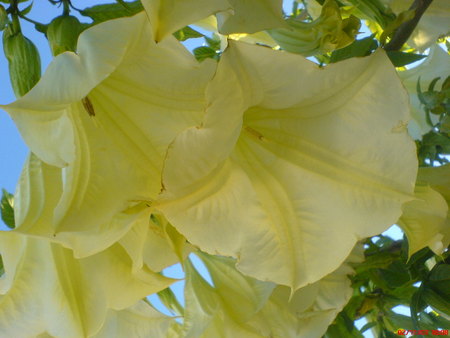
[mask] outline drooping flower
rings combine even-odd
[[[77,257],[87,256],[104,249],[119,239],[130,229],[132,221],[142,213],[156,199],[161,188],[160,179],[164,156],[170,143],[178,133],[200,122],[206,105],[204,95],[205,87],[215,71],[215,62],[211,60],[199,64],[191,54],[174,38],[169,36],[158,44],[154,43],[153,28],[144,12],[133,17],[109,21],[90,28],[80,35],[77,53],[65,52],[55,58],[38,84],[26,95],[12,104],[3,107],[13,118],[30,149],[47,164],[60,167],[62,171],[55,170],[55,175],[59,175],[61,193],[50,218],[54,238],[75,249]],[[33,225],[36,234],[38,224],[27,222]],[[35,199],[29,203],[42,203]]]
[[[74,259],[72,251],[45,239],[9,232],[0,232],[0,251],[5,272],[0,281],[0,324],[2,336],[15,337],[31,337],[46,332],[52,336],[77,337],[89,337],[98,332],[103,325],[109,310],[119,311],[127,308],[148,295],[168,287],[174,280],[164,277],[145,268],[138,272],[133,272],[131,259],[121,245],[116,244],[101,252],[83,259]]]
[[[285,286],[278,286],[269,282],[264,282],[245,276],[235,268],[233,259],[222,257],[216,257],[203,254],[199,255],[209,272],[213,285],[208,284],[188,260],[185,265],[187,276],[185,295],[185,318],[181,335],[187,337],[214,337],[221,334],[232,337],[319,337],[323,335],[329,325],[351,297],[352,291],[348,277],[354,271],[349,267],[348,262],[361,261],[362,255],[355,251],[342,266],[322,279],[291,294],[290,289]]]
[[[155,273],[177,261],[177,257],[162,234],[156,235],[149,227],[149,213],[144,211],[118,217],[128,218],[131,228],[122,238],[120,242],[114,243],[104,250],[80,259],[74,256],[74,252],[55,242],[69,243],[76,248],[95,247],[95,240],[106,238],[103,234],[92,238],[73,235],[67,242],[53,237],[51,220],[61,189],[61,169],[44,163],[31,153],[24,167],[15,201],[16,230],[0,233],[0,249],[5,273],[0,282],[0,324],[2,332],[10,336],[31,336],[46,332],[54,336],[66,336],[68,332],[74,337],[89,337],[95,334],[104,324],[107,314],[112,311],[120,312],[150,294],[167,288],[174,280]],[[144,256],[144,260],[134,253],[154,247],[156,242],[165,255]],[[137,230],[147,227],[146,236],[135,243],[135,251],[131,250],[130,245],[127,241]],[[184,242],[178,245],[183,248]]]
[[[238,269],[247,275],[289,286],[295,290],[318,280],[337,268],[347,256],[357,240],[384,231],[400,217],[402,204],[412,198],[417,166],[414,144],[406,132],[408,119],[407,96],[390,62],[381,50],[370,57],[345,61],[323,69],[299,56],[237,42],[230,42],[220,61],[215,77],[207,89],[209,104],[202,123],[179,134],[169,149],[163,172],[164,191],[155,207],[162,211],[171,223],[192,243],[208,253],[238,257]]]

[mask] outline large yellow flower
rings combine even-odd
[[[116,244],[104,251],[83,259],[74,259],[72,251],[41,238],[36,238],[11,232],[1,232],[0,237],[0,252],[2,256],[5,272],[0,282],[0,317],[1,337],[33,337],[45,332],[56,337],[89,337],[97,333],[104,324],[109,310],[119,311],[127,308],[148,295],[168,287],[174,281],[143,268],[139,273],[133,273],[131,261],[124,248]]]
[[[179,134],[168,151],[163,174],[164,189],[157,207],[189,241],[209,253],[237,257],[239,271],[257,278],[291,286],[294,290],[316,281],[337,268],[343,261],[358,239],[380,233],[396,221],[401,213],[401,205],[412,198],[417,168],[415,147],[406,130],[408,119],[407,96],[388,58],[380,51],[369,57],[345,61],[322,69],[299,56],[239,42],[230,42],[220,61],[215,77],[207,89],[208,107],[202,123]]]
[[[5,273],[0,280],[0,326],[2,330],[0,336],[34,336],[46,331],[53,336],[88,337],[93,335],[103,326],[107,316],[119,316],[122,311],[148,295],[166,288],[174,281],[155,272],[161,270],[177,261],[177,257],[172,251],[170,245],[159,238],[149,227],[149,213],[144,211],[120,216],[127,219],[132,228],[122,237],[121,241],[113,244],[104,250],[81,259],[76,258],[73,251],[49,240],[57,241],[61,239],[53,239],[51,219],[62,186],[60,176],[61,169],[48,165],[32,155],[27,160],[16,197],[16,220],[18,229],[8,232],[0,232],[0,249]],[[78,248],[95,247],[95,241],[100,238],[104,240],[106,236],[103,235],[88,237],[69,236],[67,242]],[[141,253],[153,249],[156,245],[164,254],[150,256]],[[145,236],[130,245],[129,241],[137,231]]]
[[[76,250],[77,256],[85,256],[102,250],[116,241],[128,231],[131,218],[156,199],[161,188],[160,179],[164,156],[170,143],[178,133],[200,122],[206,105],[204,94],[207,83],[214,74],[215,62],[211,60],[198,64],[194,57],[174,38],[169,36],[157,45],[154,41],[152,28],[145,14],[141,13],[134,17],[115,20],[98,25],[86,31],[80,36],[77,53],[63,53],[55,58],[38,84],[26,96],[3,108],[11,114],[28,146],[37,156],[48,164],[62,168],[62,178],[61,195],[53,212],[51,225],[56,239],[65,241]],[[87,241],[94,243],[88,249]]]
[[[187,276],[185,294],[186,307],[184,324],[180,330],[182,337],[214,337],[222,335],[229,337],[321,337],[335,317],[348,301],[353,293],[348,276],[353,273],[348,263],[362,260],[361,248],[359,247],[339,268],[315,283],[302,288],[293,294],[287,286],[278,286],[269,282],[264,282],[242,275],[234,266],[235,261],[229,258],[211,256],[204,254],[199,255],[209,271],[214,286],[209,285],[200,275],[189,261],[184,264]]]

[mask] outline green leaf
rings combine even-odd
[[[195,48],[193,51],[194,55],[198,61],[202,61],[208,58],[210,58],[217,59],[218,57],[216,50],[210,47],[204,46],[200,46],[202,47]]]
[[[402,67],[404,66],[420,60],[426,57],[426,55],[419,54],[409,53],[398,51],[387,51],[387,54],[391,61],[395,67]]]
[[[439,293],[435,291],[430,287],[425,287],[422,293],[422,297],[426,303],[435,309],[446,314],[450,314],[450,297],[448,293],[446,294]]]
[[[29,5],[21,11],[20,10],[20,14],[24,16],[28,14],[31,10],[33,6],[33,2],[32,1],[30,5]]]
[[[360,330],[361,333],[363,333],[368,330],[371,329],[371,328],[376,326],[378,324],[375,322],[368,322],[370,323],[366,323]]]
[[[428,87],[428,91],[433,91],[436,83],[437,83],[438,80],[439,82],[440,77],[437,77],[433,79],[430,83]]]
[[[174,33],[173,34],[177,40],[182,41],[193,38],[200,38],[204,36],[204,35],[188,26],[185,27],[179,30]]]
[[[416,330],[420,330],[418,313],[419,313],[428,305],[424,302],[423,297],[423,287],[422,287],[413,295],[410,306],[411,316],[414,326],[413,328]]]
[[[93,19],[95,24],[109,20],[122,17],[132,16],[143,10],[143,7],[140,1],[127,2],[126,7],[119,3],[111,4],[105,4],[93,6],[80,11],[83,16],[87,16]]]
[[[1,217],[3,221],[8,227],[12,229],[15,228],[14,211],[13,207],[14,207],[14,195],[8,192],[4,189],[2,189],[2,196],[0,204]]]
[[[410,277],[408,271],[405,266],[399,261],[395,261],[386,269],[381,269],[380,272],[383,279],[385,279],[389,287],[395,288],[403,285],[410,281]]]
[[[448,264],[438,264],[440,265],[436,265],[433,269],[430,274],[430,278],[429,279],[433,281],[439,281],[450,280],[450,265]]]
[[[357,266],[356,269],[357,273],[360,273],[369,270],[379,268],[385,268],[389,266],[396,258],[392,254],[385,252],[380,252],[380,253],[367,257],[365,261]]]
[[[324,338],[332,338],[351,337],[356,338],[363,337],[363,335],[354,327],[353,327],[350,332],[349,329],[344,318],[343,319],[342,312],[336,318],[333,324],[329,326],[328,330],[327,331],[324,336]]]
[[[369,55],[373,50],[377,48],[378,45],[372,34],[372,36],[359,40],[354,41],[353,43],[346,47],[333,51],[330,58],[330,63],[334,63],[340,61],[354,57],[360,57]]]
[[[211,38],[204,36],[206,37],[204,37],[209,47],[210,47],[217,51],[218,50],[220,50],[220,45],[221,43],[219,38]]]
[[[411,317],[399,314],[393,312],[389,312],[384,319],[386,323],[386,321],[388,321],[392,329],[407,328],[405,329],[411,328],[413,327],[413,323]]]

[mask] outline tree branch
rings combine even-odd
[[[415,11],[414,17],[410,20],[402,24],[395,30],[392,38],[389,43],[385,45],[384,49],[387,51],[394,51],[399,50],[408,39],[416,27],[420,19],[433,0],[414,0],[413,4],[411,5],[410,9]]]

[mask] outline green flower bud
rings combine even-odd
[[[35,45],[18,30],[15,30],[12,24],[5,29],[3,36],[3,46],[5,55],[8,61],[10,78],[13,90],[17,98],[24,95],[37,83],[40,78],[41,72],[41,65],[39,53]]]
[[[63,15],[54,19],[49,25],[47,32],[47,36],[53,55],[55,56],[66,51],[76,51],[78,37],[83,30],[84,26],[76,17],[67,15]]]
[[[0,6],[0,31],[4,30],[8,22],[8,18],[7,13],[5,9],[1,4]]]

